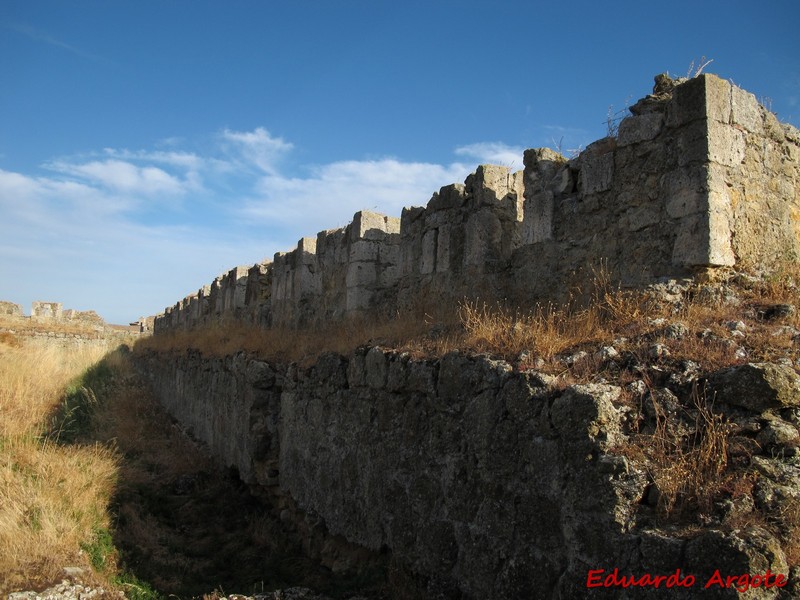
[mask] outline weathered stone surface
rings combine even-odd
[[[620,123],[618,134],[619,139],[618,142],[620,146],[624,146],[649,140],[655,138],[660,132],[664,122],[664,115],[657,113],[649,113],[639,116],[634,116],[623,119]]]
[[[581,158],[582,190],[584,194],[591,194],[610,190],[614,174],[614,153],[609,151],[593,150],[590,146]]]
[[[242,354],[224,359],[204,359],[196,355],[145,358],[142,366],[167,408],[224,463],[236,467],[245,480],[265,486],[306,513],[286,513],[287,522],[299,518],[307,529],[375,551],[391,552],[392,560],[422,579],[425,597],[443,597],[525,599],[532,597],[584,597],[589,568],[631,574],[669,575],[678,569],[700,582],[686,592],[658,589],[659,598],[692,598],[717,568],[725,574],[788,573],[785,557],[775,538],[760,528],[724,532],[710,527],[692,539],[637,525],[637,513],[650,483],[645,468],[613,450],[626,443],[618,387],[598,384],[552,388],[547,378],[534,373],[517,373],[507,363],[453,352],[437,360],[414,360],[410,356],[374,347],[360,349],[348,358],[326,353],[310,368],[291,367],[285,372]],[[781,499],[797,493],[797,468],[754,455],[751,462],[761,475],[754,496],[760,508],[776,511]],[[648,415],[682,412],[672,392],[656,388]],[[751,416],[765,437],[789,432],[793,425],[771,414]],[[335,566],[337,553],[326,555],[322,538],[315,538],[316,554]],[[739,597],[730,590],[702,591],[710,597]],[[645,590],[628,591],[628,598],[650,597]],[[609,589],[607,597],[620,597],[617,589]],[[774,598],[759,591],[753,598]]]
[[[247,382],[254,387],[260,389],[267,389],[273,386],[275,382],[276,376],[275,372],[269,364],[262,361],[253,360],[248,363],[247,368],[245,373]]]
[[[788,564],[777,540],[766,530],[756,527],[750,527],[743,531],[739,530],[728,533],[717,531],[704,532],[687,543],[685,560],[687,568],[698,573],[699,587],[715,581],[715,571],[719,571],[723,579],[729,575],[739,576],[743,574],[754,575],[764,575],[768,569],[772,574],[783,574],[785,579],[788,574]],[[756,599],[768,599],[777,598],[781,588],[774,587],[767,589],[762,587],[748,591],[748,597]],[[724,587],[718,583],[712,583],[707,591],[715,597],[731,598],[740,597],[736,590]]]
[[[0,301],[0,315],[15,317],[21,317],[24,315],[23,310],[21,305],[6,301]]]
[[[768,422],[758,434],[756,438],[757,442],[764,448],[768,448],[794,442],[800,438],[800,433],[795,425],[778,418],[771,418]]]
[[[32,303],[31,318],[35,320],[60,320],[63,316],[63,307],[62,303],[54,302],[47,302],[37,301]]]
[[[744,365],[728,368],[713,374],[708,378],[709,392],[715,395],[717,400],[731,405],[738,406],[757,412],[800,405],[800,376],[789,366],[770,363],[751,363]]]

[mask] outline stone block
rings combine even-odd
[[[559,153],[549,148],[526,149],[523,155],[523,163],[526,168],[540,173],[547,170],[553,168],[554,165],[559,165],[566,162],[566,158]]]
[[[434,194],[427,206],[427,213],[448,209],[459,208],[463,207],[467,197],[465,184],[453,184],[441,187],[439,192]]]
[[[415,207],[403,207],[401,214],[401,232],[404,236],[408,229],[426,213],[426,207],[413,206]]]
[[[580,169],[580,176],[582,184],[582,190],[584,194],[591,194],[606,191],[611,188],[614,171],[614,153],[610,151],[601,154],[595,153],[588,153],[581,158]]]
[[[736,86],[731,86],[731,113],[732,123],[743,127],[748,131],[760,135],[763,133],[763,118],[762,113],[764,109],[760,105],[754,95]]]
[[[628,230],[632,232],[635,232],[659,223],[661,219],[661,213],[657,206],[650,204],[634,207],[626,211],[623,217],[623,220]]]
[[[346,275],[346,288],[351,288],[373,284],[377,279],[377,272],[375,263],[367,262],[357,262],[348,265]]]
[[[450,232],[451,230],[449,225],[443,225],[439,230],[437,238],[436,253],[436,260],[435,267],[437,272],[447,272],[450,268]]]
[[[432,229],[425,232],[422,239],[422,253],[420,267],[420,274],[427,274],[432,273],[435,269],[436,263],[438,230]]]
[[[667,174],[664,179],[665,202],[667,214],[673,218],[680,218],[706,210],[707,204],[707,183],[704,168],[697,167],[692,169],[678,169]]]
[[[390,264],[388,265],[381,265],[379,270],[378,283],[381,288],[386,288],[392,286],[398,281],[399,281],[403,274],[402,266],[398,264],[394,265]]]
[[[350,244],[349,255],[349,262],[354,262],[377,261],[379,254],[379,243],[375,241],[363,240],[358,240]]]
[[[34,319],[49,320],[60,320],[63,316],[63,307],[62,303],[56,302],[48,302],[36,301],[32,303],[31,315]]]
[[[349,287],[346,289],[345,300],[345,308],[347,312],[369,309],[373,295],[372,291],[364,287]]]
[[[664,122],[664,118],[662,114],[658,113],[648,113],[638,116],[634,116],[628,117],[622,120],[619,126],[618,137],[618,142],[619,146],[624,146],[654,139],[662,130]]]
[[[708,145],[707,160],[723,165],[732,167],[740,165],[745,158],[746,142],[743,132],[729,125],[720,123],[715,121],[708,121]]]
[[[425,216],[424,221],[424,230],[434,229],[461,221],[465,212],[466,211],[458,211],[451,209],[442,209],[433,212],[429,211]]]
[[[679,127],[696,120],[707,119],[725,123],[730,122],[731,108],[731,99],[730,84],[716,76],[708,74],[703,74],[677,86],[673,92],[673,97],[667,108],[667,125],[673,127]]]
[[[525,200],[523,225],[522,232],[522,244],[529,244],[537,243],[552,239],[553,235],[553,224],[554,196],[552,192],[548,191],[543,191]]]
[[[764,127],[766,136],[773,141],[782,144],[786,139],[786,135],[787,131],[792,131],[787,129],[780,123],[775,115],[769,111],[765,111],[764,116]]]
[[[321,287],[321,283],[319,275],[311,268],[304,265],[297,269],[293,273],[293,287],[294,301],[298,300],[303,296],[310,294],[319,294]]]
[[[471,192],[477,206],[486,205],[493,205],[509,196],[521,199],[524,193],[522,172],[512,173],[508,167],[493,165],[480,165],[474,174],[468,177],[465,184],[469,195]]]
[[[709,233],[709,249],[708,264],[714,266],[732,266],[736,264],[736,258],[733,251],[732,238],[733,220],[729,197],[726,190],[709,190],[709,221],[708,225]]]
[[[314,264],[316,263],[317,238],[313,237],[304,237],[299,240],[298,243],[295,255],[295,266]]]
[[[464,265],[483,266],[491,257],[498,257],[501,251],[500,247],[502,235],[502,229],[500,221],[496,215],[491,210],[483,210],[470,216],[465,229]]]
[[[707,212],[688,216],[680,220],[672,254],[672,264],[687,267],[708,265],[708,238],[707,234],[708,218]]]
[[[675,142],[677,146],[678,164],[681,167],[685,167],[695,163],[704,163],[708,162],[708,145],[709,143],[707,121],[703,120],[697,120],[683,126],[679,131],[676,137]]]
[[[23,310],[21,305],[6,301],[0,301],[0,315],[16,317],[23,317]]]
[[[377,260],[383,265],[396,265],[400,264],[402,255],[401,251],[401,247],[399,244],[389,243],[383,243],[378,246],[378,256]]]
[[[367,353],[365,359],[365,381],[367,386],[373,389],[381,389],[385,387],[387,379],[388,367],[386,356],[382,350],[377,347],[373,347]]]
[[[728,213],[719,201],[716,208],[710,209],[706,212],[688,216],[680,221],[673,249],[672,260],[673,264],[688,267],[721,266],[731,266],[736,263],[732,247],[731,230]]]
[[[370,211],[365,210],[356,213],[351,224],[350,234],[351,240],[364,239],[381,239],[388,233],[400,233],[400,227],[401,219],[396,217],[391,217]]]

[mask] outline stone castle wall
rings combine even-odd
[[[749,93],[711,74],[676,82],[663,75],[657,77],[653,93],[631,107],[631,115],[620,122],[617,135],[593,143],[571,161],[546,148],[525,151],[523,171],[514,173],[503,167],[483,165],[462,184],[449,185],[434,194],[426,206],[404,209],[400,219],[366,211],[357,212],[350,226],[301,239],[293,251],[276,254],[272,262],[233,269],[155,318],[155,332],[194,326],[230,317],[265,326],[295,326],[379,308],[388,314],[404,309],[422,297],[430,304],[439,305],[475,295],[519,301],[562,299],[577,272],[585,275],[602,262],[619,284],[634,286],[649,284],[661,278],[689,276],[699,271],[737,265],[767,269],[777,261],[800,257],[800,131],[780,122]]]
[[[421,578],[420,597],[464,599],[596,598],[741,598],[736,589],[702,590],[716,568],[725,574],[788,573],[789,565],[776,537],[756,525],[731,528],[710,525],[690,536],[643,517],[650,482],[646,467],[614,450],[626,444],[625,422],[629,415],[620,387],[603,384],[561,386],[542,373],[517,371],[507,362],[454,352],[430,361],[377,347],[362,348],[347,357],[326,353],[310,366],[270,364],[242,352],[216,359],[196,352],[140,353],[135,360],[161,402],[224,465],[236,468],[241,478],[268,496],[287,526],[297,528],[309,553],[334,569],[353,567],[341,549],[342,541],[376,555],[390,555],[395,564]],[[587,573],[600,569],[608,573],[670,575],[679,570],[699,582],[691,589],[587,590]],[[747,598],[777,598],[779,590],[753,590]],[[789,366],[780,372],[792,386],[800,385],[800,379]],[[796,597],[796,588],[780,598]],[[759,418],[756,409],[747,418]]]

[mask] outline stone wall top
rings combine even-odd
[[[575,273],[604,262],[617,282],[629,286],[645,285],[667,277],[685,277],[701,271],[739,265],[761,269],[800,257],[800,131],[779,121],[751,94],[716,76],[706,74],[685,81],[657,75],[652,93],[634,104],[615,136],[596,141],[571,160],[545,147],[524,152],[524,172],[512,172],[506,167],[482,165],[461,184],[450,184],[435,192],[424,207],[405,208],[399,218],[366,211],[357,212],[348,226],[301,239],[292,251],[275,253],[273,261],[235,269],[213,281],[210,291],[200,290],[155,319],[155,331],[198,325],[229,316],[266,326],[299,325],[375,310],[394,315],[419,299],[442,305],[473,294],[512,301],[557,300],[565,296]]]

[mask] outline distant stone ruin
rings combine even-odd
[[[8,317],[18,317],[20,318],[24,315],[22,306],[21,305],[6,301],[0,301],[0,315]]]
[[[388,314],[403,310],[421,297],[436,305],[478,295],[516,302],[562,299],[577,277],[603,262],[617,283],[635,287],[671,277],[683,277],[733,265],[767,269],[777,261],[800,257],[800,130],[782,123],[751,94],[718,77],[705,74],[685,81],[657,75],[653,92],[630,108],[631,115],[620,122],[617,134],[590,144],[580,155],[570,160],[549,149],[526,150],[523,171],[515,173],[504,167],[483,165],[462,184],[445,185],[424,207],[405,208],[400,219],[360,210],[348,226],[301,239],[293,251],[276,254],[272,262],[236,267],[154,318],[155,333],[233,318],[264,326],[302,325],[378,309]]]
[[[36,301],[32,303],[31,316],[32,320],[61,320],[64,318],[63,307],[62,303],[54,302],[46,302]]]
[[[152,333],[152,318],[143,318],[130,326],[107,324],[102,317],[94,311],[79,311],[72,309],[64,309],[62,303],[37,301],[32,303],[30,316],[26,316],[21,305],[6,301],[0,301],[0,333],[7,334],[20,341],[76,348],[80,347],[107,344],[109,340],[123,342],[128,342],[142,334]]]
[[[103,329],[106,325],[105,320],[92,310],[86,311],[79,311],[72,309],[68,309],[64,310],[62,303],[56,302],[48,302],[36,301],[32,303],[31,316],[31,321],[44,322],[58,322],[76,324]]]

